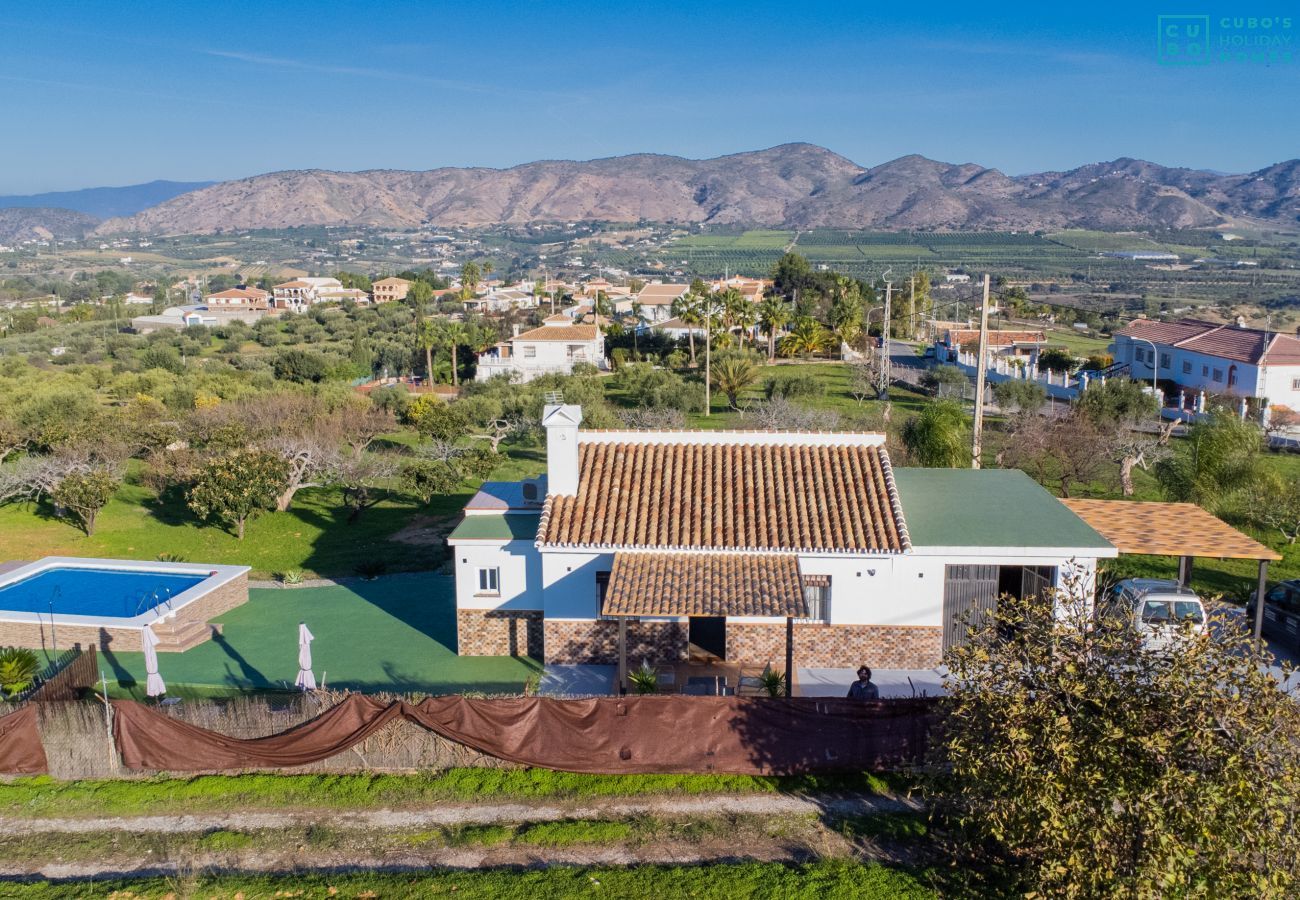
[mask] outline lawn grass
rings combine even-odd
[[[907,792],[910,783],[905,776],[864,774],[780,776],[716,775],[594,775],[542,769],[460,768],[415,774],[383,774],[379,773],[292,775],[267,774],[207,775],[184,778],[159,777],[135,780],[94,780],[58,781],[47,776],[23,777],[0,782],[0,815],[29,818],[216,812],[305,808],[338,809],[410,808],[446,802],[584,799],[665,795],[753,794],[775,793],[816,794],[838,793],[887,794]]]
[[[465,692],[512,693],[521,691],[526,679],[541,667],[530,658],[457,656],[453,578],[433,573],[411,573],[343,586],[251,589],[249,602],[218,617],[225,633],[182,654],[160,654],[160,669],[172,696],[204,696],[253,689],[291,688],[297,673],[297,623],[306,622],[314,635],[313,652],[316,673],[332,689],[433,693]],[[102,667],[111,680],[111,693],[139,698],[145,679],[143,653],[104,651]]]
[[[560,866],[538,869],[438,870],[416,873],[356,873],[337,875],[234,875],[63,883],[7,884],[5,896],[23,900],[46,900],[50,898],[151,898],[196,896],[248,900],[288,896],[306,898],[420,898],[453,895],[459,898],[526,898],[530,900],[580,897],[633,898],[690,897],[702,900],[733,900],[737,898],[796,900],[917,900],[939,896],[918,874],[899,868],[841,860],[825,860],[801,865],[750,862],[691,866],[576,867]]]
[[[164,554],[189,562],[251,566],[253,578],[269,578],[292,569],[324,577],[352,576],[360,563],[382,562],[390,572],[431,570],[443,562],[443,547],[393,538],[409,526],[451,525],[478,486],[468,483],[455,493],[440,496],[424,507],[400,493],[380,503],[350,523],[339,491],[328,488],[302,489],[287,512],[268,512],[250,521],[243,541],[221,527],[196,520],[180,496],[159,496],[140,483],[140,464],[136,461],[129,468],[127,481],[100,514],[95,535],[87,537],[44,504],[0,505],[0,560],[34,560],[53,555],[153,560]],[[490,477],[500,479],[518,479],[540,471],[545,454],[532,444],[515,448]],[[392,444],[408,444],[413,436],[406,434],[385,437]]]

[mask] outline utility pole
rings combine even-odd
[[[879,380],[877,391],[878,399],[887,399],[890,380],[890,356],[891,344],[890,339],[892,292],[892,282],[886,280],[886,297],[883,311],[881,345]],[[889,274],[888,268],[884,274]]]
[[[705,353],[706,361],[706,376],[705,380],[706,404],[704,415],[707,417],[711,415],[711,324],[713,308],[712,294],[707,294],[704,299],[706,306],[706,333],[705,337],[706,341]]]
[[[988,323],[990,292],[990,276],[986,273],[984,277],[976,383],[976,391],[972,440],[972,468],[977,469],[981,468],[982,444],[982,433],[984,413],[984,401],[987,361]]]

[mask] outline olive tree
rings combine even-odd
[[[1034,897],[1295,897],[1300,866],[1300,709],[1268,670],[1240,619],[1212,612],[1209,637],[1185,624],[1172,652],[1145,651],[1128,624],[1093,617],[1086,578],[1066,578],[1067,585],[1045,604],[1002,598],[994,612],[970,630],[967,642],[944,657],[950,671],[937,745],[939,776],[930,785],[932,809],[968,847],[990,848],[1024,879],[1023,890]]]

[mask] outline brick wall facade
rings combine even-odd
[[[614,665],[618,663],[618,621],[612,620],[571,621],[546,620],[544,624],[545,662],[549,664],[597,664]],[[652,665],[684,662],[687,658],[688,628],[686,623],[630,620],[627,626],[627,658],[629,668],[637,667],[644,661]]]
[[[939,665],[942,654],[942,627],[936,626],[836,625],[809,623],[794,625],[794,661],[796,667],[855,667],[864,663],[875,668],[890,669],[926,669]],[[785,657],[786,630],[784,625],[727,623],[727,661],[732,662],[763,663],[771,662],[783,668]]]
[[[458,654],[464,656],[528,656],[542,660],[544,646],[542,610],[495,610],[457,609]]]
[[[108,649],[116,651],[142,651],[140,628],[62,624],[56,610],[53,635],[48,620],[38,623],[16,622],[0,622],[0,646],[15,646],[49,650],[57,647],[66,649],[79,642],[84,648],[93,645],[101,650]],[[242,573],[229,582],[180,608],[174,615],[177,620],[205,622],[246,602],[248,598],[247,573]]]

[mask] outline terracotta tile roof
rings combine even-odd
[[[372,287],[385,286],[392,286],[397,287],[404,286],[410,286],[412,282],[395,276],[391,276],[379,280],[372,283]]]
[[[1188,319],[1175,322],[1161,322],[1138,318],[1116,334],[1150,341],[1225,359],[1255,364],[1263,363],[1277,365],[1300,364],[1300,340],[1293,335]]]
[[[266,299],[271,295],[267,292],[256,288],[234,288],[214,293],[209,296],[209,299],[240,299],[253,300]]]
[[[792,554],[683,553],[620,552],[615,554],[602,611],[603,615],[807,617],[808,613],[797,557]]]
[[[1061,502],[1125,554],[1183,556],[1218,558],[1280,560],[1281,556],[1270,548],[1241,533],[1194,504],[1063,498]]]
[[[293,280],[272,286],[274,288],[307,288],[312,286],[310,283],[299,280]]]
[[[990,330],[988,336],[989,346],[1011,346],[1016,344],[1045,343],[1045,334],[1040,331],[1024,331]],[[979,340],[979,329],[951,329],[946,333],[949,346],[959,347],[969,342]]]
[[[595,339],[598,333],[595,325],[571,325],[548,324],[522,333],[511,339],[515,341],[590,341]]]
[[[548,496],[539,529],[539,545],[679,549],[749,549],[870,553],[901,552],[911,548],[886,451],[877,443],[825,441],[822,436],[739,432],[711,444],[712,437],[682,433],[639,442],[624,432],[599,441],[590,432],[580,433],[578,494]]]
[[[689,290],[689,285],[683,284],[650,284],[643,287],[637,297],[638,301],[644,305],[669,305]]]

